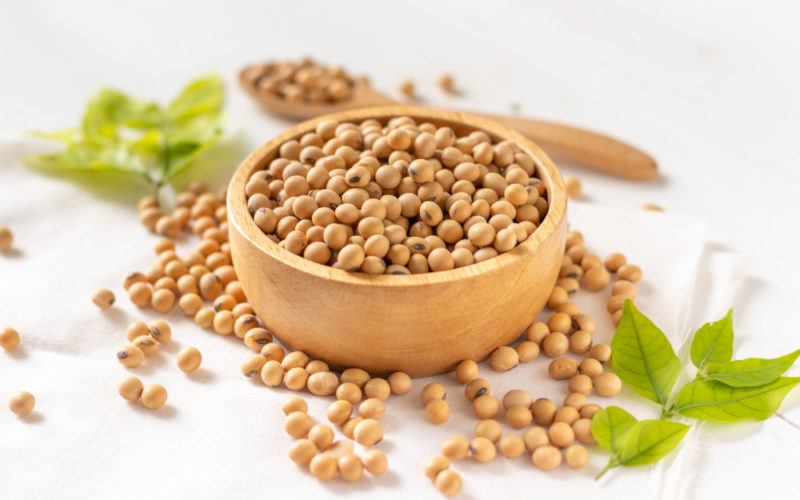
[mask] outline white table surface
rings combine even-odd
[[[114,6],[109,2],[44,2],[19,0],[0,4],[0,136],[10,137],[25,129],[56,129],[76,123],[87,98],[102,85],[114,85],[139,96],[167,99],[189,78],[215,70],[230,80],[242,64],[257,60],[311,55],[369,76],[376,87],[394,95],[401,79],[412,78],[428,104],[507,113],[515,102],[525,114],[574,123],[613,133],[645,148],[658,159],[663,175],[656,183],[632,184],[564,164],[562,171],[581,177],[588,204],[635,208],[648,201],[662,204],[669,213],[684,213],[704,221],[715,248],[740,253],[743,279],[730,304],[736,309],[737,356],[774,356],[798,347],[796,312],[800,303],[800,272],[796,258],[800,235],[800,171],[797,166],[800,125],[800,8],[796,2],[774,2],[768,9],[747,1],[675,2],[407,2],[396,4],[369,2],[161,2],[146,0]],[[81,345],[68,338],[79,325],[120,330],[130,319],[131,310],[97,320],[97,312],[76,309],[66,316],[49,314],[55,303],[74,295],[84,299],[96,286],[117,286],[123,271],[149,263],[148,255],[133,263],[108,238],[129,238],[132,245],[147,249],[151,239],[136,227],[130,205],[115,203],[109,190],[94,191],[54,178],[0,164],[0,225],[36,210],[53,222],[97,224],[75,228],[75,240],[60,230],[67,260],[37,247],[48,240],[47,224],[14,228],[24,253],[11,261],[0,260],[0,324],[12,323],[24,332],[37,332],[36,349],[0,362],[0,400],[8,397],[12,383],[28,383],[46,393],[61,384],[61,399],[84,397],[72,388],[102,373],[79,356],[108,351],[110,345]],[[791,498],[800,461],[800,430],[776,418],[765,423],[703,427],[702,460],[695,461],[684,495],[693,498]],[[102,480],[100,490],[92,490],[93,475],[83,476],[80,469],[42,477],[36,485],[14,483],[9,498],[30,497],[68,485],[64,496],[135,496],[138,490],[154,496],[180,496],[180,490],[160,490],[139,485],[149,474],[165,482],[204,480],[181,466],[181,453],[154,457],[150,470],[126,470],[124,446],[129,440],[169,440],[169,432],[120,428],[120,451],[108,450],[106,441],[75,443],[74,460],[96,452],[109,463],[109,475],[127,483],[118,491]],[[244,149],[251,149],[285,127],[286,122],[260,114],[233,84],[229,86],[228,127]],[[44,399],[38,421],[27,427],[0,410],[0,455],[12,451],[4,433],[20,433],[35,447],[40,428],[68,431],[83,415],[97,410],[89,396],[85,404],[60,414]],[[264,420],[276,412],[265,405],[247,421],[225,422],[195,431],[200,443],[204,433],[224,433],[227,426],[254,426],[253,442],[208,453],[220,476],[235,476],[237,446],[266,446]],[[376,490],[357,488],[363,496],[392,493],[437,498],[423,479],[394,476]],[[313,480],[280,464],[287,494],[293,485],[305,494],[343,495],[352,490],[342,487],[300,487]],[[65,352],[47,352],[50,345],[75,348],[75,370],[47,371],[50,356],[63,357]],[[435,78],[443,69],[453,73],[465,96],[451,99],[436,91]],[[500,476],[465,473],[465,482],[487,481],[491,491],[524,496]],[[245,355],[226,343],[215,355],[212,341],[204,351],[209,361]],[[202,404],[179,401],[171,408],[179,420],[204,410]],[[799,397],[792,395],[781,412],[787,419],[800,422]],[[40,305],[41,317],[18,317],[19,301]],[[21,281],[3,279],[10,266],[29,266]],[[255,464],[249,487],[259,484],[258,472],[278,464]],[[241,485],[230,488],[233,495],[252,491]],[[680,237],[662,243],[681,248]],[[206,494],[221,496],[212,483]],[[537,492],[535,475],[527,491]],[[213,391],[214,374],[205,381]],[[415,452],[398,446],[400,455]],[[167,412],[162,424],[176,418]],[[108,232],[102,224],[119,224]]]

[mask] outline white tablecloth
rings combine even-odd
[[[735,306],[738,356],[775,356],[797,347],[793,315],[800,292],[800,272],[794,264],[800,229],[796,219],[800,197],[795,166],[798,102],[793,97],[800,80],[795,65],[784,65],[798,41],[789,16],[752,16],[728,3],[640,9],[627,3],[508,3],[491,12],[454,3],[412,3],[407,11],[389,12],[374,3],[214,4],[140,2],[128,5],[11,2],[0,7],[0,65],[4,72],[0,101],[0,224],[13,227],[17,251],[0,259],[0,325],[14,325],[24,337],[20,351],[0,354],[0,402],[21,388],[37,395],[37,413],[22,420],[0,406],[0,469],[8,498],[215,497],[290,494],[300,497],[341,495],[438,498],[420,468],[449,434],[470,432],[473,421],[456,385],[446,376],[454,417],[446,427],[427,424],[416,396],[424,381],[407,397],[391,399],[385,423],[391,474],[355,484],[318,483],[285,458],[290,439],[282,431],[280,404],[290,395],[244,380],[237,366],[249,352],[237,342],[203,331],[173,312],[174,342],[135,372],[146,382],[161,382],[170,392],[168,405],[156,413],[129,405],[116,396],[116,384],[127,373],[113,360],[129,322],[157,316],[129,305],[120,286],[125,273],[150,265],[153,239],[136,222],[137,186],[116,187],[83,179],[78,183],[33,172],[17,162],[31,144],[18,140],[20,130],[58,128],[76,123],[84,101],[99,85],[113,84],[139,95],[168,99],[186,79],[214,69],[230,79],[240,65],[255,59],[311,54],[370,75],[375,85],[391,93],[400,79],[412,76],[431,104],[500,111],[518,102],[524,112],[585,124],[617,134],[649,149],[659,160],[665,176],[657,183],[631,184],[565,165],[563,171],[582,177],[586,198],[571,205],[570,219],[599,254],[622,249],[646,271],[639,304],[678,344],[691,329]],[[800,431],[776,417],[766,422],[737,426],[703,425],[691,433],[677,455],[658,467],[615,472],[599,484],[591,480],[606,458],[598,451],[585,471],[540,473],[523,458],[487,464],[457,463],[464,480],[464,498],[517,497],[561,493],[616,498],[791,497],[800,451]],[[228,129],[245,151],[286,127],[286,122],[261,115],[231,83]],[[485,370],[498,392],[521,387],[539,396],[562,397],[564,388],[544,381],[545,359],[501,375]],[[205,357],[201,373],[187,378],[174,366],[175,352],[183,345],[197,346]],[[442,68],[452,71],[466,91],[461,99],[440,96],[433,82]],[[101,314],[89,301],[91,292],[102,285],[114,289],[120,299],[116,308]],[[654,410],[626,391],[616,401],[644,418]],[[606,318],[603,298],[586,295],[577,302],[598,318]],[[800,421],[796,393],[781,410],[786,419]],[[310,397],[311,413],[320,421],[328,401]],[[643,212],[637,207],[652,200],[667,207],[666,214]],[[597,337],[610,339],[611,323],[603,320]],[[771,37],[757,37],[768,24]]]

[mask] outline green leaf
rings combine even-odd
[[[699,419],[721,421],[762,420],[771,416],[777,411],[788,392],[800,382],[800,377],[783,377],[763,386],[737,388],[715,381],[697,380],[684,386],[673,409],[683,415]]]
[[[224,101],[224,86],[220,78],[216,75],[210,75],[193,81],[185,87],[179,95],[168,107],[167,116],[173,122],[181,122],[205,114],[220,114]]]
[[[754,387],[771,383],[776,380],[788,370],[800,356],[800,349],[781,357],[772,359],[758,358],[750,358],[722,363],[709,363],[704,370],[705,377],[733,387]]]
[[[734,333],[733,332],[733,311],[731,308],[725,317],[715,322],[705,324],[695,333],[691,348],[691,360],[698,369],[703,369],[707,363],[720,363],[728,361],[732,358]]]
[[[664,457],[678,446],[689,429],[689,425],[660,419],[639,421],[630,431],[630,436],[623,440],[619,451],[618,464],[628,466],[641,465],[654,463]]]
[[[144,133],[137,139],[131,142],[130,149],[133,154],[150,159],[159,159],[162,154],[162,149],[163,135],[159,129],[153,129]]]
[[[218,76],[213,75],[191,82],[170,105],[167,112],[168,122],[165,131],[164,144],[162,150],[162,180],[168,181],[190,166],[194,160],[213,145],[221,135],[221,112],[224,101],[224,87]]]
[[[681,370],[681,363],[667,338],[655,324],[636,308],[631,300],[626,300],[622,316],[611,344],[612,353],[611,360],[612,367],[622,380],[643,396],[663,406],[667,403],[671,390]]]
[[[167,143],[170,147],[163,153],[169,157],[165,158],[163,163],[165,167],[163,174],[163,181],[168,181],[190,166],[193,161],[217,142],[222,133],[221,129],[217,124],[207,120],[194,119],[190,129],[183,127],[168,135]]]
[[[221,113],[224,100],[224,86],[218,76],[209,76],[190,82],[165,111],[155,102],[136,100],[116,90],[104,89],[88,102],[80,128],[56,133],[35,133],[39,137],[62,142],[66,147],[60,152],[28,158],[27,163],[41,167],[89,171],[113,170],[141,175],[151,183],[160,185],[191,166],[192,162],[221,138]]]
[[[174,153],[171,161],[169,170],[164,175],[164,182],[170,182],[174,177],[193,165],[194,160],[200,156],[206,151],[214,145],[215,141],[211,141],[206,143],[192,146],[191,144],[185,143]]]
[[[28,135],[42,139],[60,142],[67,144],[74,141],[79,131],[73,128],[72,128],[49,132],[45,131],[31,131]]]
[[[592,419],[591,431],[594,437],[600,447],[613,453],[619,451],[621,445],[624,440],[629,434],[631,430],[637,423],[637,419],[622,408],[615,406],[610,406],[596,412]]]
[[[80,142],[70,145],[60,152],[24,158],[25,162],[32,166],[45,169],[55,170],[95,172],[113,172],[139,175],[147,178],[147,173],[137,158],[131,156],[127,148],[123,147],[115,147],[101,146],[94,144]]]
[[[121,138],[123,126],[139,130],[157,127],[163,120],[163,114],[159,106],[155,103],[135,100],[120,92],[109,89],[104,89],[89,102],[85,111],[81,129],[85,139],[98,141],[117,140]]]

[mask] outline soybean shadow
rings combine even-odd
[[[170,420],[178,416],[179,412],[175,406],[169,403],[168,403],[158,409],[150,409],[140,404],[130,404],[131,408],[138,413],[151,416],[163,420]]]
[[[8,356],[14,359],[19,360],[25,359],[29,357],[29,353],[27,349],[22,346],[18,346],[18,347],[6,353]]]
[[[395,471],[389,470],[384,475],[377,477],[373,477],[364,469],[364,476],[361,480],[353,482],[346,481],[338,477],[328,482],[322,483],[325,488],[332,493],[338,495],[350,495],[355,491],[362,492],[366,492],[376,488],[397,488],[401,483],[399,476]]]
[[[0,252],[0,257],[9,259],[10,260],[16,260],[20,259],[24,256],[24,252],[20,249],[16,247],[13,247],[3,252]]]
[[[32,425],[40,423],[44,421],[45,419],[44,415],[37,411],[35,411],[27,415],[19,417],[20,422]]]
[[[208,384],[212,383],[216,381],[217,377],[214,373],[204,368],[200,368],[195,372],[190,374],[186,374],[188,379],[194,382],[201,384]]]

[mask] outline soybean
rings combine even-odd
[[[537,448],[533,451],[532,460],[536,467],[542,470],[548,471],[556,468],[561,464],[562,458],[560,451],[552,446],[546,445]]]
[[[4,350],[9,351],[14,350],[19,345],[20,341],[20,336],[18,332],[14,328],[8,327],[4,327],[0,332],[0,345]]]
[[[412,381],[409,375],[403,372],[393,372],[388,378],[388,382],[392,393],[396,395],[402,395],[408,393],[412,387]]]
[[[516,458],[522,455],[526,448],[524,440],[520,436],[514,435],[506,435],[501,438],[497,445],[498,449],[502,455],[508,458]]]
[[[460,476],[455,470],[444,470],[437,475],[435,479],[435,485],[442,494],[448,497],[455,496],[461,491],[462,485],[462,481]]]
[[[436,383],[431,383],[424,386],[420,394],[420,397],[423,405],[427,405],[430,401],[437,400],[441,400],[445,399],[446,395],[446,391],[443,385]]]
[[[371,449],[362,455],[362,461],[366,469],[374,476],[382,476],[388,469],[388,462],[386,456],[382,451],[375,449]]]
[[[594,385],[598,395],[605,397],[612,397],[617,395],[621,389],[621,380],[616,374],[608,372],[599,374],[593,379]]]
[[[476,417],[482,419],[487,419],[494,418],[499,412],[500,405],[497,399],[489,395],[484,395],[473,399],[473,411]]]
[[[144,354],[141,349],[131,344],[122,348],[122,349],[117,352],[117,360],[125,367],[131,368],[140,366],[144,360]]]
[[[473,432],[475,436],[484,437],[493,442],[495,442],[499,440],[502,434],[502,426],[496,420],[490,419],[483,419],[475,427]]]
[[[570,468],[575,469],[582,468],[588,463],[589,453],[585,446],[575,444],[568,447],[564,452],[564,460]]]
[[[425,465],[423,469],[424,474],[430,479],[434,481],[441,471],[447,470],[450,466],[450,460],[446,456],[442,455],[437,455],[428,461]]]
[[[113,305],[115,301],[115,297],[113,292],[105,288],[101,288],[94,292],[92,296],[92,301],[95,305],[101,309],[108,309]]]
[[[309,470],[318,480],[325,481],[333,479],[336,475],[338,466],[337,459],[327,454],[318,454],[313,457],[309,463]]]
[[[123,380],[118,387],[118,391],[119,395],[128,401],[134,402],[139,400],[144,389],[142,382],[137,378],[132,376]]]
[[[341,400],[345,400],[354,405],[361,401],[362,397],[362,391],[359,386],[352,382],[344,382],[336,389],[336,397]]]
[[[340,426],[345,424],[350,418],[352,414],[352,404],[345,400],[338,400],[331,404],[327,409],[326,413],[328,420],[335,424]]]
[[[527,429],[523,436],[523,438],[526,448],[531,452],[540,447],[549,445],[549,439],[546,428],[535,426]]]
[[[308,439],[312,441],[318,450],[326,450],[332,446],[334,439],[334,432],[330,427],[324,424],[316,424],[309,429],[308,434]]]
[[[299,465],[307,466],[317,454],[318,451],[316,445],[309,439],[303,438],[297,440],[292,443],[289,449],[289,456],[291,460]]]
[[[313,426],[313,422],[311,418],[308,414],[302,411],[295,411],[288,414],[284,421],[284,428],[289,435],[296,439],[302,438],[307,436],[309,431]]]
[[[472,360],[464,360],[458,364],[455,371],[456,379],[460,384],[465,384],[477,378],[479,374],[479,368],[476,362]]]
[[[496,455],[496,448],[493,442],[487,438],[479,436],[474,438],[470,442],[470,451],[473,458],[479,462],[484,463],[492,461]]]
[[[202,361],[202,355],[199,350],[191,346],[187,346],[178,353],[176,360],[179,369],[186,373],[192,373],[198,370]]]
[[[385,406],[383,401],[376,398],[369,398],[361,403],[358,409],[361,416],[367,419],[380,419],[385,414]]]
[[[519,363],[519,356],[516,350],[508,346],[501,346],[493,352],[490,358],[490,363],[493,369],[497,371],[504,372],[516,367]]]
[[[338,377],[333,372],[327,371],[321,372],[313,373],[308,377],[307,384],[308,391],[313,394],[321,396],[326,396],[334,394],[339,384]]]
[[[10,229],[4,226],[0,226],[0,252],[6,252],[12,247],[13,243],[13,234]]]
[[[149,409],[159,409],[164,405],[168,397],[166,389],[162,386],[158,384],[153,384],[144,388],[141,395],[142,404]]]
[[[428,402],[425,408],[426,417],[432,424],[440,425],[444,423],[449,419],[450,411],[448,403],[442,399],[435,399]]]
[[[448,438],[442,445],[442,455],[451,460],[459,460],[467,456],[469,452],[469,440],[464,436],[458,435]]]
[[[292,396],[287,401],[282,408],[284,414],[288,416],[290,414],[297,411],[305,413],[309,412],[308,411],[308,406],[306,401],[302,398],[298,396]]]
[[[277,360],[271,359],[273,360],[267,360],[265,364],[261,367],[260,377],[263,383],[269,387],[276,387],[280,386],[284,379],[285,371],[282,365]]]
[[[556,380],[562,380],[570,378],[577,373],[577,365],[576,361],[570,358],[561,357],[551,362],[548,367],[548,370],[551,377]]]
[[[33,411],[35,404],[35,397],[30,392],[24,391],[19,391],[10,398],[8,405],[10,410],[19,416],[22,417],[29,415]]]
[[[362,478],[364,466],[361,460],[353,454],[347,454],[340,457],[337,462],[338,470],[341,477],[347,481],[356,481]]]

